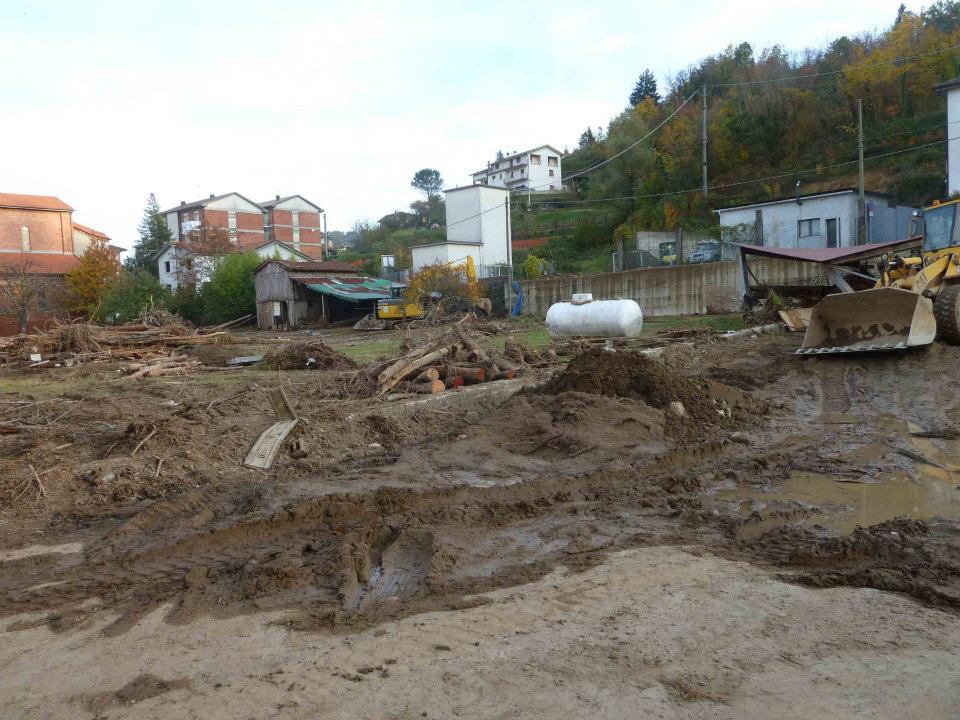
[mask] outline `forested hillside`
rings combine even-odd
[[[730,46],[725,52],[705,58],[670,79],[662,91],[649,71],[642,74],[633,90],[625,88],[624,99],[631,104],[603,129],[587,129],[575,151],[564,159],[565,180],[612,157],[665,123],[645,141],[601,167],[572,180],[575,200],[586,206],[602,204],[620,211],[625,235],[629,230],[670,230],[680,223],[693,230],[716,230],[716,207],[792,194],[798,179],[804,192],[857,185],[857,102],[863,102],[867,189],[891,192],[904,202],[923,203],[942,196],[945,186],[945,100],[933,92],[935,84],[960,75],[960,2],[942,0],[918,15],[902,9],[883,32],[838,38],[824,48],[789,52],[779,47],[758,50],[745,43]],[[707,87],[709,192],[705,199],[700,189],[702,92]],[[601,252],[608,250],[611,237],[603,238]]]

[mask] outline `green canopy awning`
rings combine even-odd
[[[376,278],[365,278],[352,281],[331,278],[320,282],[303,283],[307,288],[320,293],[352,302],[386,299],[391,297],[391,293],[394,283],[388,280]]]

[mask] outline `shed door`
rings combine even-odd
[[[831,248],[840,247],[840,230],[839,219],[835,218],[826,219],[826,247]]]

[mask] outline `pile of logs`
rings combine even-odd
[[[153,377],[187,374],[189,371],[198,369],[202,365],[200,361],[192,360],[186,355],[171,354],[167,356],[151,357],[139,362],[130,363],[123,368],[132,378]]]
[[[376,378],[380,395],[395,390],[409,393],[434,394],[465,385],[513,378],[519,367],[501,358],[494,359],[478,344],[461,323],[457,323],[440,337],[411,350],[399,358],[377,367]]]

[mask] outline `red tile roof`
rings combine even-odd
[[[42,196],[6,193],[0,193],[0,207],[27,209],[31,209],[65,211],[71,211],[74,209],[54,196]]]
[[[88,235],[108,241],[111,239],[102,232],[83,225],[75,221],[73,223],[73,227]]]
[[[33,253],[0,252],[0,271],[6,268],[22,269],[27,264],[29,274],[64,274],[72,270],[80,264],[77,257],[71,254]]]

